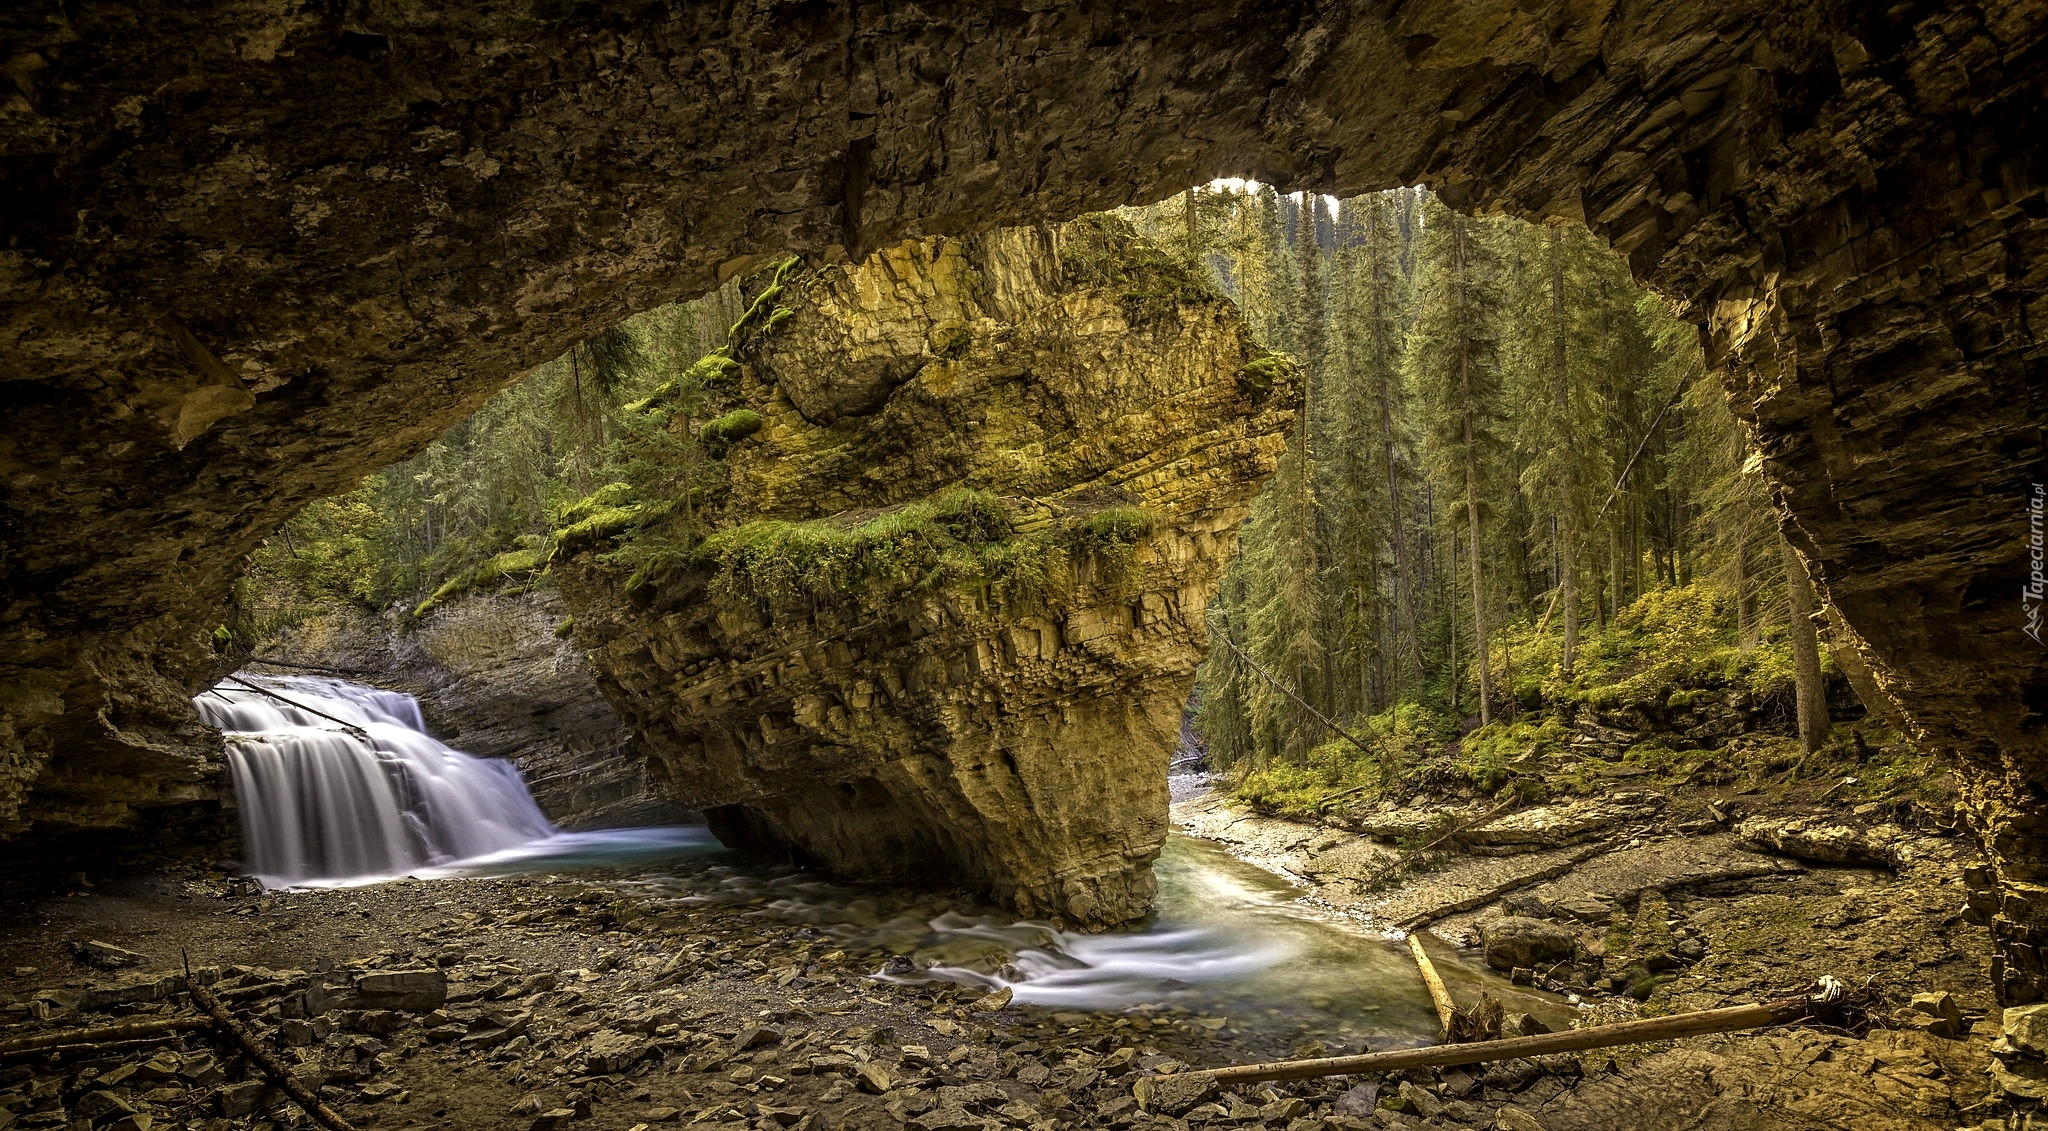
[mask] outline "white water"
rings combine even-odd
[[[698,829],[643,829],[572,833],[557,829],[542,813],[517,769],[507,761],[479,758],[447,746],[427,734],[414,697],[330,678],[306,676],[237,676],[262,692],[229,680],[194,699],[203,720],[227,733],[228,764],[239,807],[247,869],[267,886],[334,886],[554,863],[566,857],[603,858],[703,845],[711,839]]]

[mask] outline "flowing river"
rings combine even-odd
[[[1059,1011],[1179,1010],[1251,1024],[1275,1037],[1315,1035],[1335,1048],[1421,1043],[1435,1039],[1437,1018],[1405,946],[1383,931],[1310,904],[1287,880],[1236,859],[1215,844],[1174,834],[1159,861],[1160,900],[1148,921],[1124,931],[1085,935],[982,911],[957,896],[835,882],[806,871],[740,862],[699,827],[566,831],[547,822],[514,766],[453,750],[428,736],[413,697],[323,677],[242,676],[197,698],[204,719],[225,731],[250,872],[270,886],[344,886],[402,878],[504,875],[525,872],[609,872],[622,891],[655,906],[671,901],[721,903],[886,956],[875,977],[898,981],[950,981],[986,991],[1009,986],[1017,1003]],[[1556,1026],[1572,1015],[1555,997],[1522,991],[1453,955],[1437,961],[1455,999],[1473,1002],[1483,990]]]

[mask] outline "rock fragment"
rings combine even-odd
[[[1484,958],[1489,966],[1505,971],[1520,967],[1534,968],[1562,961],[1572,956],[1577,936],[1571,931],[1552,922],[1519,916],[1507,916],[1484,925],[1481,929]]]

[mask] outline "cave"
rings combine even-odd
[[[2048,85],[2048,4],[1505,4],[1436,0],[1406,5],[1128,4],[1096,9],[786,5],[729,10],[677,5],[25,6],[4,15],[4,446],[0,448],[0,832],[23,858],[115,830],[169,830],[209,792],[220,740],[194,717],[187,697],[222,673],[211,639],[244,554],[304,504],[419,448],[525,369],[627,315],[707,290],[784,252],[842,261],[919,233],[964,234],[1154,200],[1219,175],[1338,194],[1425,183],[1458,209],[1585,225],[1625,255],[1638,278],[1683,302],[1736,413],[1754,428],[1788,540],[1919,741],[1953,761],[1988,861],[1970,898],[1995,936],[1994,986],[2006,1005],[2048,999],[2047,656],[2040,641],[2043,319],[2048,317],[2048,151],[2038,116]]]

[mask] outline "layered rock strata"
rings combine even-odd
[[[1428,182],[1458,205],[1587,224],[1628,254],[1636,273],[1684,302],[1761,446],[1794,543],[1873,674],[1921,738],[1965,772],[1971,818],[1993,857],[1973,904],[2000,941],[1999,982],[2011,1003],[2048,998],[2048,652],[2033,633],[2032,484],[2044,481],[2041,310],[2048,292],[2048,173],[2037,121],[2048,73],[2048,2],[1861,4],[1678,0],[1515,7],[1484,0],[1338,5],[1124,3],[1095,9],[859,6],[181,4],[144,0],[123,6],[23,6],[0,15],[0,397],[0,828],[39,835],[119,824],[187,798],[205,776],[210,743],[183,703],[218,667],[207,645],[242,555],[304,503],[420,447],[518,373],[626,314],[705,289],[770,253],[854,254],[921,230],[964,233],[1154,199],[1219,174],[1342,193]]]
[[[789,849],[846,876],[973,885],[1023,914],[1100,927],[1145,914],[1156,890],[1149,868],[1167,833],[1167,771],[1196,667],[1207,651],[1204,617],[1252,497],[1276,465],[1292,415],[1286,369],[1256,352],[1234,308],[1110,220],[904,243],[790,283],[778,326],[748,353],[728,397],[761,413],[764,426],[730,452],[712,537],[659,582],[626,589],[627,566],[603,564],[594,545],[554,567],[605,689],[642,738],[665,793],[706,813],[727,842]]]

